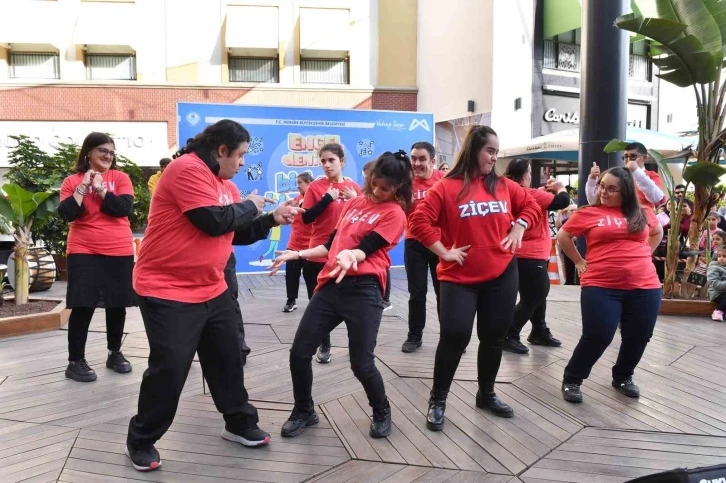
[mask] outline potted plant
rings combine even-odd
[[[27,257],[31,238],[31,230],[34,223],[41,223],[55,212],[59,203],[59,194],[55,191],[47,191],[32,193],[15,184],[4,184],[2,190],[5,196],[0,196],[0,214],[12,224],[16,242],[14,251],[15,257],[15,305],[22,305],[28,303],[29,287],[29,269]]]
[[[699,236],[707,215],[718,199],[712,188],[718,184],[718,180],[726,171],[719,163],[726,141],[726,131],[723,124],[726,119],[726,84],[722,79],[726,46],[726,2],[715,0],[659,0],[639,3],[640,13],[632,13],[620,17],[614,22],[617,27],[640,35],[653,41],[652,48],[653,62],[661,71],[657,76],[680,87],[692,87],[695,93],[698,118],[698,143],[695,150],[688,149],[672,158],[684,158],[683,179],[695,188],[694,211],[688,237],[688,248],[697,249]],[[680,248],[677,230],[672,230],[669,236],[663,297],[670,298],[676,295],[676,270]],[[682,200],[676,205],[673,196],[673,178],[665,161],[659,153],[651,151],[651,155],[658,164],[665,183],[666,193],[670,200],[671,227],[679,226]],[[686,270],[692,270],[696,262],[695,257],[689,257]],[[695,159],[695,163],[689,164],[689,159]]]

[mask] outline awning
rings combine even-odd
[[[351,33],[350,22],[350,13],[349,9],[300,8],[300,48],[302,56],[310,58],[314,57],[325,58],[347,58],[350,48],[350,37]]]
[[[543,35],[544,39],[550,39],[560,34],[581,28],[582,22],[582,0],[544,0],[543,11]],[[634,13],[638,14],[642,11],[646,16],[653,15],[651,4],[654,3],[650,0],[646,1],[640,0],[631,0],[631,7]],[[637,35],[631,35],[631,42],[640,40],[644,37]]]
[[[73,43],[77,45],[129,47],[136,51],[134,39],[139,37],[139,23],[136,14],[136,4],[83,2],[80,6],[73,36]]]
[[[230,6],[227,10],[225,32],[225,44],[227,49],[233,49],[240,55],[262,55],[277,56],[279,48],[278,7],[256,6]]]
[[[56,2],[18,2],[12,6],[13,15],[7,15],[8,7],[4,8],[4,14],[0,14],[0,45],[15,44],[48,45],[58,50],[64,43],[64,30],[58,27],[58,10]]]
[[[499,158],[511,158],[518,157],[530,159],[554,159],[568,161],[577,161],[580,141],[579,129],[568,129],[532,139],[517,145],[504,146],[500,149]],[[694,138],[675,136],[651,130],[632,127],[626,127],[626,142],[640,142],[650,149],[658,150],[661,154],[668,156],[679,152],[695,142]]]

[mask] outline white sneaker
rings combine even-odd
[[[712,316],[711,315],[712,320],[722,322],[724,321],[724,313],[718,309],[713,311]]]

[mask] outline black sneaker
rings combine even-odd
[[[639,387],[634,383],[632,377],[630,377],[625,380],[620,382],[612,381],[612,386],[617,389],[617,391],[624,395],[628,397],[634,398],[638,398],[640,395]]]
[[[509,337],[509,336],[505,338],[502,349],[509,352],[520,354],[526,354],[530,351],[525,345],[521,343],[519,337]]]
[[[108,356],[106,363],[106,367],[112,369],[118,373],[127,373],[132,371],[132,367],[130,363],[123,355],[121,351],[111,351]]]
[[[561,390],[563,395],[564,400],[570,402],[575,403],[579,403],[583,401],[583,396],[581,390],[580,384],[576,384],[572,383],[571,384],[567,384],[563,382]]]
[[[91,382],[96,380],[97,376],[95,372],[88,364],[85,358],[78,361],[69,362],[69,364],[65,372],[66,377],[79,382]]]
[[[494,415],[504,418],[512,418],[514,414],[513,409],[505,403],[501,401],[493,390],[486,391],[481,389],[476,393],[475,404],[477,408],[489,410]]]
[[[271,436],[264,431],[258,428],[249,428],[241,431],[233,430],[226,426],[221,435],[221,437],[229,441],[236,442],[244,446],[251,447],[262,446],[268,444],[271,440]]]
[[[530,334],[528,338],[528,342],[534,345],[538,345],[550,347],[561,347],[561,341],[553,337],[549,329],[545,327],[546,328],[537,331],[533,330]]]
[[[382,438],[390,436],[391,432],[391,412],[390,405],[386,404],[384,408],[373,410],[373,415],[372,422],[370,426],[369,435],[373,438]]]
[[[384,300],[383,303],[383,310],[384,312],[389,310],[393,308],[392,303],[388,300]]]
[[[325,364],[330,362],[332,358],[331,353],[331,347],[322,345],[318,347],[316,355],[316,360],[318,363]]]
[[[153,445],[139,449],[133,449],[126,445],[126,454],[131,460],[133,467],[138,471],[144,472],[156,470],[162,466],[159,453]]]
[[[283,426],[280,434],[284,437],[294,437],[302,434],[307,426],[315,425],[318,424],[319,420],[318,416],[313,408],[307,409],[301,409],[297,406],[295,406],[290,416]]]
[[[297,308],[296,301],[297,300],[294,300],[288,299],[283,309],[283,312],[288,313],[292,312],[293,311]]]
[[[409,335],[407,339],[402,346],[402,352],[407,353],[411,353],[415,351],[422,346],[422,340],[421,336],[413,336]]]

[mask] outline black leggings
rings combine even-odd
[[[434,373],[433,390],[442,393],[448,393],[461,357],[471,338],[475,315],[477,320],[477,334],[479,339],[478,360],[477,368],[479,386],[483,388],[493,387],[501,360],[503,340],[509,327],[516,300],[518,281],[517,262],[513,259],[502,274],[498,277],[489,281],[472,285],[465,285],[442,281],[440,286],[441,306],[440,340],[436,351]]]
[[[718,305],[717,310],[719,310],[725,313],[726,313],[726,293],[720,293],[712,303],[713,303]]]
[[[319,274],[325,266],[326,263],[309,261],[305,260],[302,267],[303,277],[305,281],[308,295],[308,300],[311,300],[313,296],[315,287],[317,286],[317,279]],[[327,347],[331,346],[330,334],[328,331],[322,338],[321,345]]]
[[[547,260],[517,259],[517,263],[519,275],[519,288],[520,300],[515,308],[512,323],[507,337],[518,338],[522,329],[529,319],[532,323],[532,331],[537,332],[546,328],[545,316],[546,308],[546,299],[550,289]]]
[[[302,273],[305,260],[291,260],[286,263],[285,271],[286,291],[288,301],[293,301],[298,298],[301,272]]]
[[[68,360],[72,362],[81,360],[85,358],[85,349],[89,327],[96,308],[88,307],[74,307],[71,311],[68,328],[68,341],[69,353]],[[123,306],[119,308],[106,308],[106,320],[107,348],[111,351],[119,351],[121,347],[125,322],[126,310]]]

